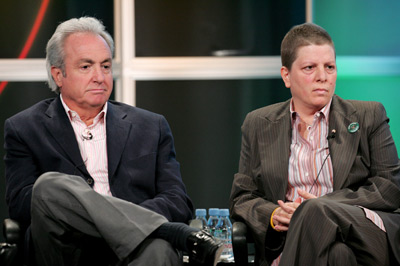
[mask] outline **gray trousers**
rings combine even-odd
[[[173,247],[165,240],[149,238],[150,234],[162,224],[168,222],[166,218],[156,213],[129,202],[113,197],[101,195],[94,191],[81,177],[54,172],[50,172],[42,175],[35,183],[32,194],[31,217],[31,231],[35,257],[38,265],[64,265],[68,266],[75,265],[179,265],[182,261]]]
[[[322,198],[318,198],[304,201],[295,212],[292,217],[280,263],[285,266],[294,265],[338,265],[342,266],[353,265],[390,265],[389,260],[389,247],[386,233],[377,227],[373,222],[366,218],[364,212],[360,207],[343,204]]]

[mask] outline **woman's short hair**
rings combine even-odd
[[[293,63],[297,57],[297,52],[300,47],[311,45],[322,45],[327,44],[331,45],[333,49],[335,49],[334,44],[330,36],[326,30],[319,26],[315,24],[311,23],[305,23],[300,25],[295,26],[287,33],[282,41],[281,46],[281,56],[282,66],[286,67],[290,70]]]

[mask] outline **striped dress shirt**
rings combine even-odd
[[[108,166],[106,134],[106,125],[107,103],[104,106],[102,110],[94,119],[92,124],[88,126],[83,122],[78,114],[67,106],[63,100],[61,95],[61,101],[72,125],[82,158],[89,173],[94,180],[93,189],[97,192],[104,195],[113,196],[110,190],[108,174]]]
[[[297,190],[300,188],[318,197],[324,195],[333,191],[333,173],[332,162],[329,153],[329,144],[327,139],[329,127],[328,120],[331,101],[322,109],[314,114],[314,119],[312,125],[308,125],[306,129],[308,133],[306,140],[302,137],[298,129],[301,121],[299,114],[293,110],[293,102],[291,102],[290,109],[292,120],[292,140],[290,150],[288,185],[286,197],[286,201],[293,201],[299,197]]]

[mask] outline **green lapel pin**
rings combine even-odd
[[[348,132],[351,133],[355,133],[359,128],[359,124],[356,122],[351,122],[353,123],[349,124],[348,128]]]

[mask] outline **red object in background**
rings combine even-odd
[[[26,58],[27,55],[32,46],[33,43],[39,30],[46,11],[50,0],[43,0],[40,7],[39,11],[34,23],[31,31],[23,48],[19,56],[18,55],[18,59],[22,59]],[[0,83],[0,96],[8,82],[4,81]]]

